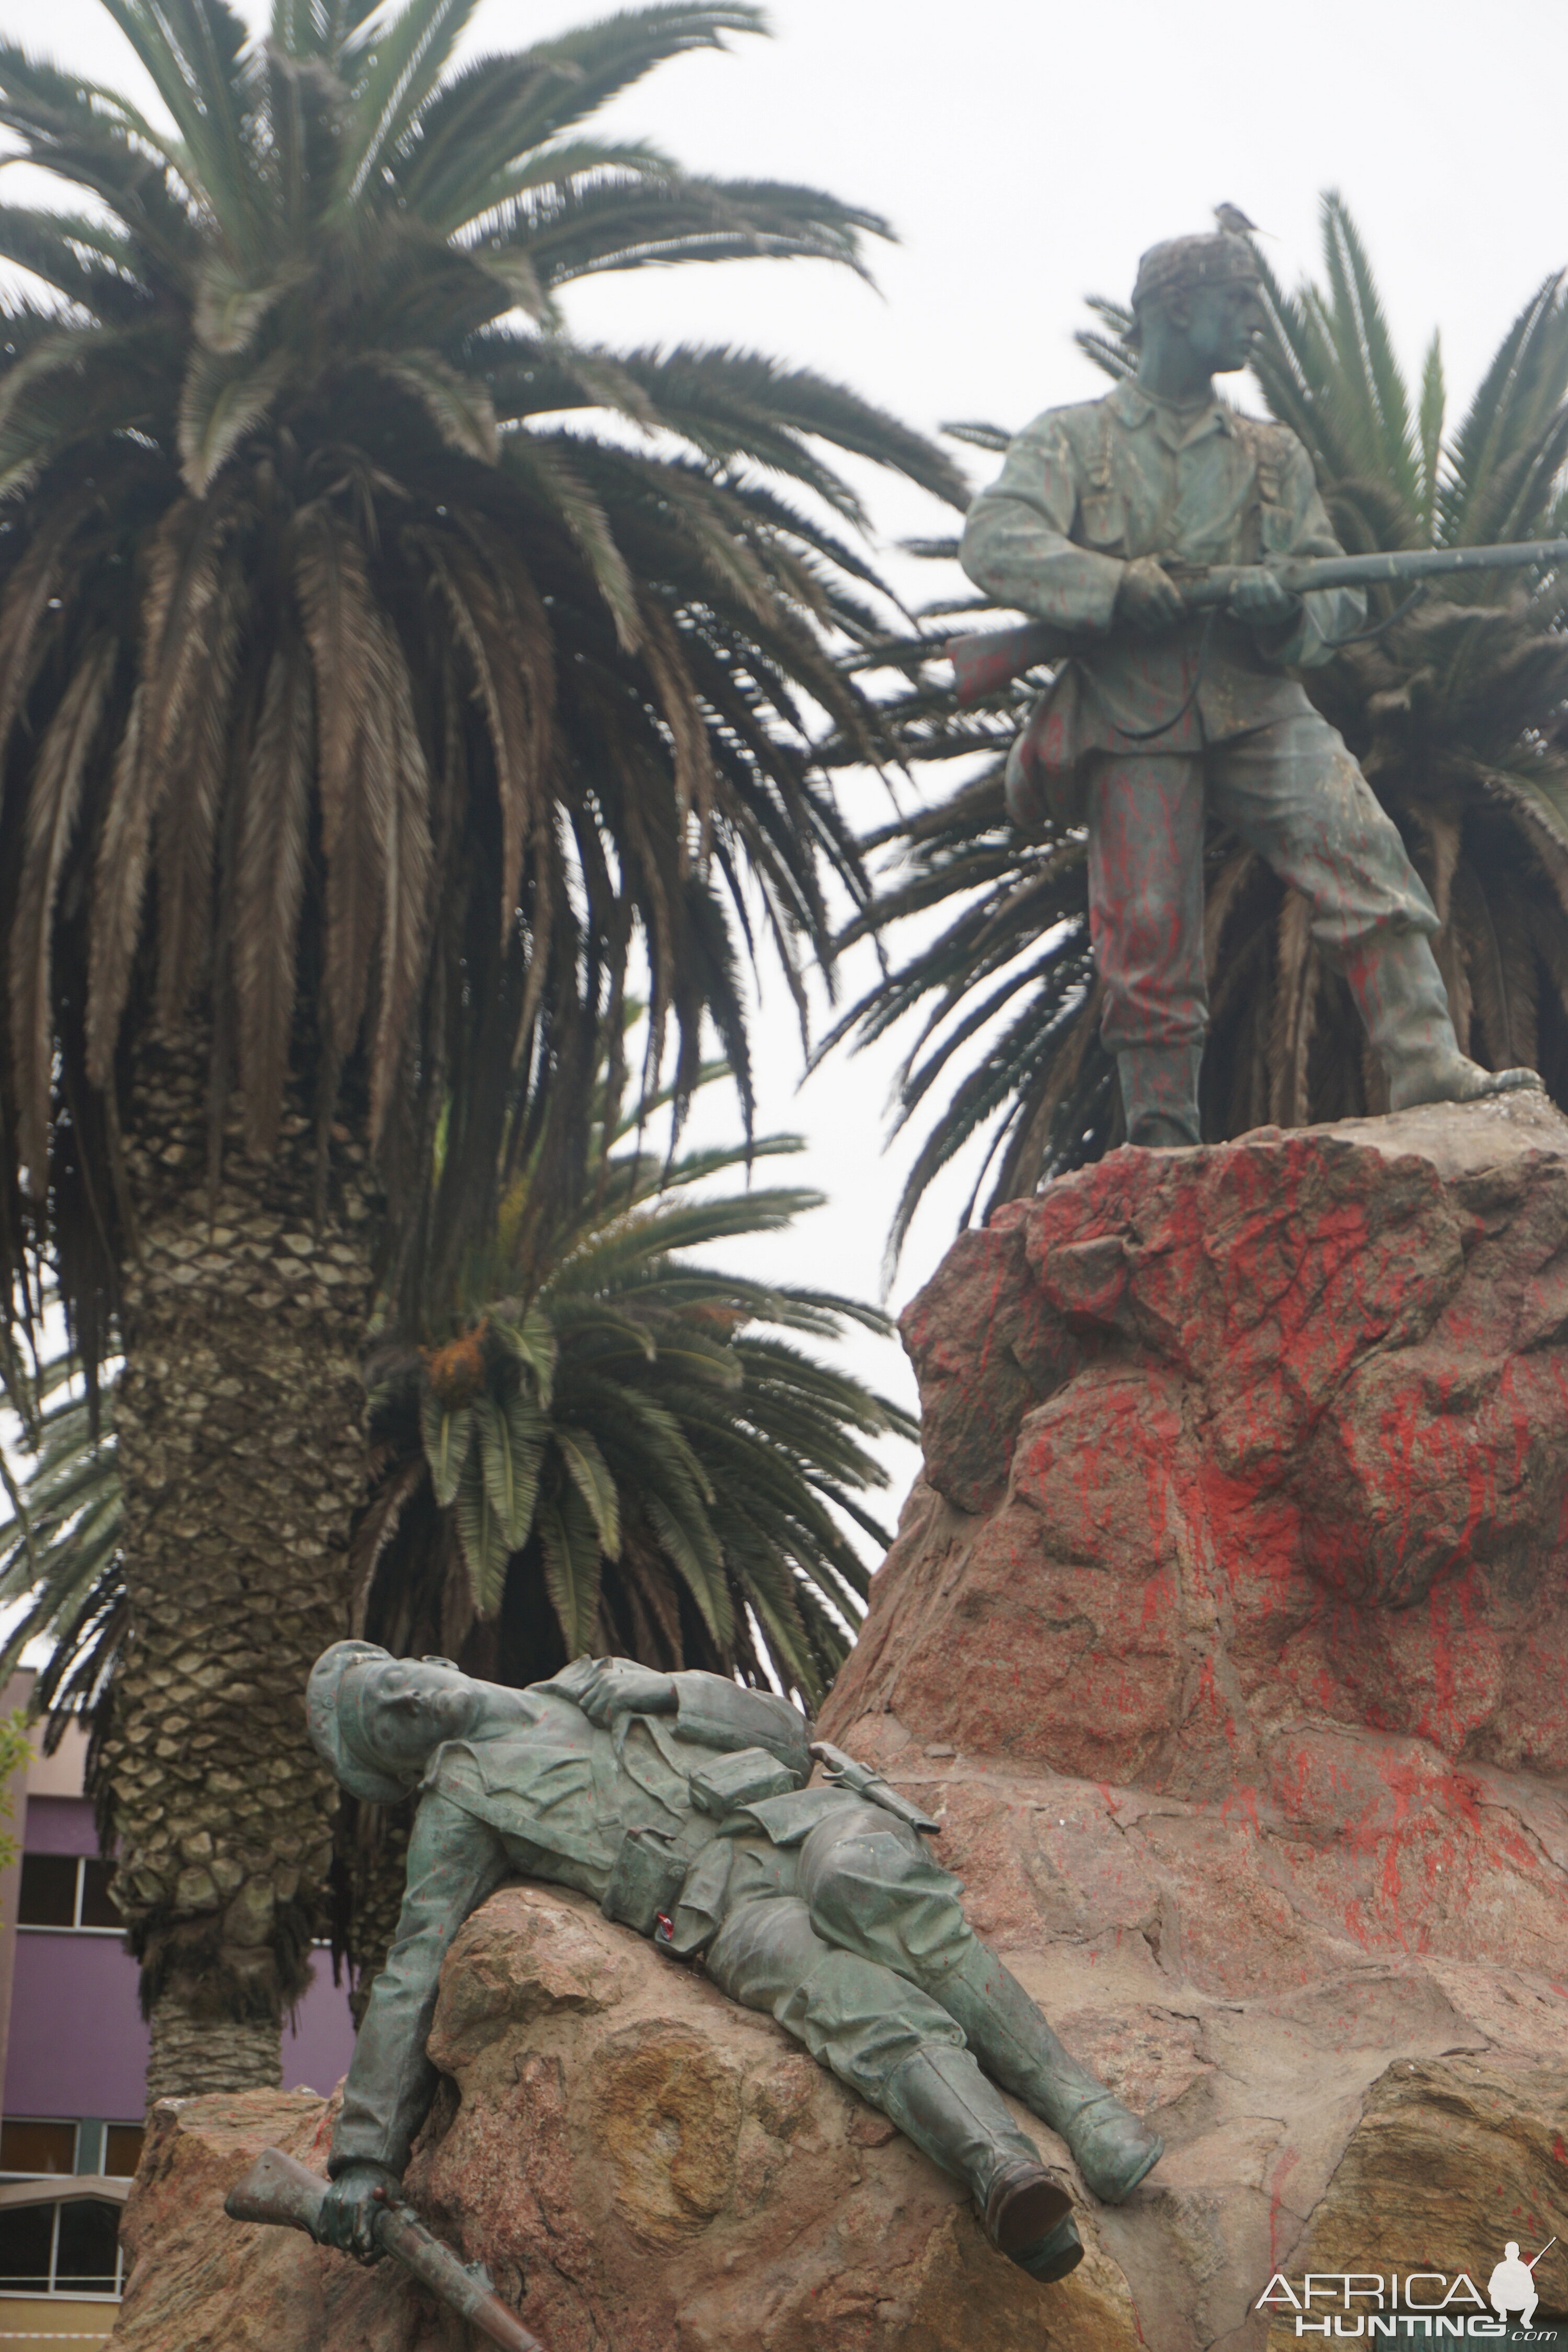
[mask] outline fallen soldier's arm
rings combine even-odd
[[[537,1688],[560,1691],[574,1700],[593,1721],[607,1727],[616,1716],[626,1713],[674,1716],[677,1734],[697,1744],[726,1752],[761,1746],[805,1782],[811,1774],[811,1722],[784,1698],[742,1686],[721,1675],[696,1669],[664,1675],[621,1659],[581,1659]]]
[[[355,2045],[328,2167],[331,2186],[322,2205],[319,2234],[321,2242],[368,2261],[375,2258],[376,2189],[396,2192],[415,2137],[429,2109],[438,2077],[426,2053],[442,1962],[458,1928],[508,1873],[502,1841],[491,1828],[433,1790],[420,1801],[408,1852],[406,1887],[395,1942],[374,1986]]]
[[[772,1694],[746,1688],[716,1675],[693,1670],[672,1676],[679,1700],[677,1733],[700,1744],[726,1751],[761,1746],[795,1774],[802,1786],[810,1776],[812,1725],[791,1703]]]

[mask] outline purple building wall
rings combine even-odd
[[[312,1983],[297,2008],[293,2021],[285,2021],[282,2043],[282,2084],[285,2090],[309,2088],[329,2095],[347,2071],[353,2053],[354,2033],[348,2004],[346,1978],[342,1987],[333,1986],[331,1951],[318,1948],[312,1962]]]
[[[24,1928],[16,1931],[2,2111],[9,2116],[139,2122],[143,2113],[148,2034],[138,2007],[138,1968],[117,1934]],[[311,1985],[282,2034],[283,2086],[330,2093],[347,2068],[354,2041],[345,1987],[334,1987],[329,1953],[315,1954]],[[27,1802],[25,1838],[27,1852],[89,1855],[98,1852],[90,1806],[83,1798],[35,1796]]]
[[[25,1849],[27,1853],[92,1856],[99,1853],[91,1804],[87,1799],[33,1795],[28,1799],[25,1832]]]
[[[24,1930],[18,1935],[3,2105],[7,2116],[60,2118],[91,2116],[115,2121],[140,2122],[143,2112],[148,2033],[138,2009],[136,1965],[113,1936]]]

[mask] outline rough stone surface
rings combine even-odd
[[[1256,2298],[1274,2270],[1491,2269],[1504,2243],[1568,2233],[1568,1124],[1537,1096],[1165,1153],[1120,1152],[963,1238],[903,1318],[922,1394],[926,1468],[875,1589],[869,1622],[824,1713],[826,1736],[877,1761],[944,1819],[943,1855],[969,1884],[971,1909],[1086,2059],[1159,2122],[1171,2152],[1129,2207],[1099,2218],[1155,2352],[1262,2344]],[[1554,2249],[1538,2273],[1544,2311],[1568,2312],[1568,2262]]]
[[[902,2352],[1118,2352],[1131,2340],[1132,2309],[1120,2267],[1099,2247],[1047,2305],[1040,2291],[984,2243],[958,2189],[779,2032],[561,1890],[510,1886],[473,1918],[447,1958],[431,2049],[448,2079],[408,2180],[426,2219],[465,2254],[487,2260],[499,2288],[553,2352],[854,2352],[895,2345]],[[290,2231],[227,2223],[221,2200],[264,2144],[279,2144],[323,2172],[333,2110],[310,2094],[254,2094],[162,2103],[128,2210],[124,2235],[134,2264],[113,2343],[117,2352],[460,2352],[467,2336],[388,2263],[368,2273]]]
[[[1527,2061],[1490,2053],[1487,2056],[1395,2062],[1372,2087],[1356,2132],[1293,2260],[1297,2274],[1361,2272],[1366,2245],[1376,2243],[1384,2273],[1440,2271],[1451,2281],[1462,2273],[1481,2294],[1507,2240],[1515,2240],[1527,2258],[1568,2232],[1568,2154],[1563,2135],[1568,2119],[1568,2059]],[[1537,2270],[1542,2305],[1562,2316],[1563,2269],[1548,2253]],[[1270,2334],[1274,2346],[1300,2340],[1282,2298]],[[1444,2290],[1424,2282],[1413,2298],[1435,2304]]]
[[[1265,2352],[1259,2295],[1275,2272],[1490,2271],[1504,2244],[1568,2233],[1568,1126],[1540,1100],[1515,1099],[1170,1154],[1119,1153],[963,1240],[904,1320],[922,1386],[929,1481],[918,1486],[822,1727],[935,1811],[973,1916],[1081,2056],[1166,2135],[1167,2157],[1124,2209],[1095,2206],[1052,2135],[1030,2126],[1078,2194],[1091,2258],[1068,2283],[1039,2291],[987,2250],[957,2190],[781,2035],[558,1891],[507,1888],[472,1921],[448,1959],[433,2049],[448,2080],[411,2179],[432,2220],[470,2255],[482,2250],[552,2352]],[[137,2264],[115,2342],[141,2352],[458,2352],[458,2337],[397,2280],[216,2219],[222,2190],[268,2137],[320,2162],[331,2117],[318,2102],[263,2096],[162,2109],[127,2221]],[[1537,2273],[1546,2313],[1568,2308],[1568,2258],[1554,2249]]]

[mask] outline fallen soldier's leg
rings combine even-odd
[[[1035,2275],[1061,2276],[1081,2256],[1067,2194],[1042,2167],[1037,2148],[1017,2128],[1002,2097],[975,2063],[952,2018],[908,1980],[858,1954],[831,1947],[815,1933],[805,1904],[790,1895],[763,1893],[732,1907],[706,1955],[707,1974],[728,1996],[747,2008],[767,2011],[840,2079],[883,2113],[942,2169],[967,2183],[992,2243]]]
[[[961,1910],[959,1883],[931,1859],[919,1835],[871,1804],[837,1810],[809,1834],[800,1849],[799,1885],[816,1928],[830,1941],[881,1963],[921,1986],[961,2028],[969,2047],[988,2074],[1066,2138],[1090,2189],[1108,2203],[1123,2200],[1160,2158],[1163,2144],[1067,2053],[1024,1988],[975,1935]]]

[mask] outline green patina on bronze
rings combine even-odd
[[[743,2007],[764,2011],[971,2191],[993,2242],[1042,2281],[1060,2276],[1080,2257],[1068,2200],[1011,2116],[998,2084],[1065,2136],[1095,2193],[1120,2200],[1158,2159],[1162,2145],[1062,2048],[1032,2000],[964,1918],[959,1884],[930,1856],[917,1810],[836,1749],[820,1751],[834,1778],[812,1786],[811,1725],[788,1701],[702,1672],[661,1674],[624,1660],[580,1660],[552,1680],[520,1691],[471,1680],[445,1661],[397,1661],[368,1643],[339,1643],[322,1655],[310,1679],[310,1738],[342,1786],[371,1802],[419,1789],[398,1938],[370,1994],[331,2145],[331,2186],[314,2226],[323,2242],[367,2258],[437,2085],[426,2048],[442,1962],[460,1925],[510,1873],[574,1887],[677,1959],[701,1954],[708,1979]]]
[[[1000,478],[971,508],[961,554],[967,572],[990,595],[1047,625],[1062,664],[1016,746],[1008,766],[1008,808],[1027,830],[1046,813],[1089,826],[1091,929],[1105,1005],[1100,1034],[1117,1060],[1129,1140],[1173,1147],[1200,1141],[1196,1086],[1208,1013],[1202,940],[1204,820],[1218,815],[1308,901],[1316,946],[1350,985],[1388,1080],[1391,1107],[1468,1098],[1539,1082],[1531,1071],[1486,1072],[1460,1053],[1430,940],[1439,919],[1400,839],[1338,735],[1315,711],[1290,671],[1320,664],[1365,624],[1364,598],[1348,585],[1296,593],[1285,575],[1294,564],[1342,557],[1305,449],[1287,428],[1242,415],[1216,397],[1213,377],[1244,367],[1263,319],[1256,263],[1245,237],[1229,234],[1171,240],[1143,255],[1133,296],[1138,373],[1099,401],[1046,412],[1011,445]],[[1221,569],[1225,602],[1193,595],[1190,583]]]

